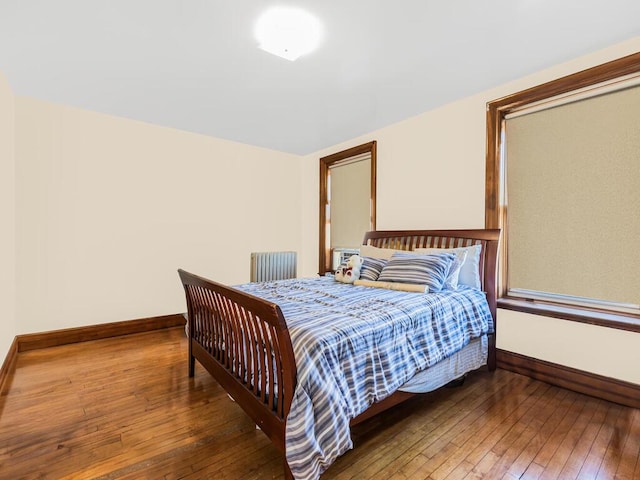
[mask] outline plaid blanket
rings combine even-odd
[[[342,284],[325,277],[240,285],[236,288],[279,304],[290,331],[297,369],[297,385],[286,427],[286,457],[295,479],[317,479],[335,459],[353,446],[348,422],[371,405],[392,393],[419,371],[431,366],[462,348],[472,339],[493,331],[492,319],[484,293],[465,287],[458,290],[427,294],[413,293]]]

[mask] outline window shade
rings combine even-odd
[[[508,249],[508,289],[541,292],[603,300],[617,303],[640,304],[640,148],[640,87],[632,87],[506,120],[506,153]]]
[[[365,232],[371,228],[371,158],[368,153],[360,156],[353,157],[347,161],[338,163],[330,168],[330,220],[331,244],[332,248],[345,247],[358,247],[361,243]]]

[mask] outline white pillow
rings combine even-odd
[[[468,251],[462,251],[458,252],[435,252],[431,254],[443,253],[441,254],[451,253],[455,253],[455,259],[450,268],[449,273],[444,285],[445,289],[456,290],[459,285],[459,276],[463,265],[466,260],[467,255]]]
[[[405,250],[398,250],[385,248],[381,248],[369,245],[362,245],[360,248],[360,256],[365,257],[369,257],[379,259],[390,260],[393,254],[397,252],[408,252]]]
[[[481,289],[481,282],[479,268],[480,257],[482,246],[478,244],[469,247],[447,248],[421,248],[415,249],[415,253],[429,254],[438,253],[459,253],[466,252],[466,258],[464,261],[460,270],[458,281],[459,284],[466,285],[477,289]]]

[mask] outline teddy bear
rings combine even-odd
[[[341,265],[335,272],[335,280],[344,283],[352,283],[359,279],[362,265],[364,263],[364,259],[358,255],[352,255],[349,259],[346,264]]]

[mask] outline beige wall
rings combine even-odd
[[[15,317],[15,214],[14,137],[14,96],[4,75],[0,72],[0,304],[1,308],[0,319],[0,365],[1,365],[17,332]]]
[[[497,337],[498,348],[535,358],[539,358],[569,367],[640,384],[640,334],[614,329],[538,316],[507,310],[500,310],[498,317],[499,326]]]
[[[186,309],[176,270],[181,267],[229,284],[249,281],[250,253],[255,250],[300,250],[299,157],[277,152],[17,96],[16,101],[16,140],[17,292],[18,334],[182,312]]]
[[[305,156],[303,169],[304,195],[301,202],[307,214],[303,220],[304,229],[302,242],[306,249],[303,264],[307,274],[317,270],[317,218],[318,158],[372,140],[378,141],[377,229],[414,228],[475,228],[484,226],[484,194],[486,133],[485,112],[487,102],[521,90],[640,50],[640,36],[629,41],[461,100],[382,129]],[[591,326],[531,315],[515,315],[511,312],[500,310],[498,316],[498,348],[640,384],[640,334]]]

